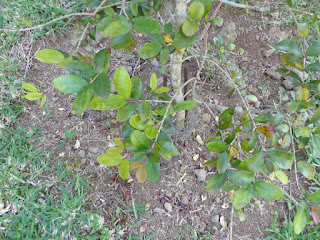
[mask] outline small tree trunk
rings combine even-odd
[[[180,49],[182,50],[176,51],[174,52],[171,59],[172,65],[171,75],[172,79],[171,78],[174,95],[175,93],[176,95],[175,99],[178,103],[182,101],[183,101],[183,91],[181,87],[182,86],[181,81],[182,60],[183,52],[184,54],[184,49]],[[175,29],[177,32],[186,19],[187,11],[187,0],[176,0],[176,9],[175,16],[176,20]],[[177,115],[177,119],[176,126],[180,131],[184,128],[185,116],[185,111],[178,111]]]

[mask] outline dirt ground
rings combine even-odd
[[[53,151],[52,162],[60,157],[66,165],[68,161],[80,175],[88,178],[90,185],[89,193],[85,200],[90,203],[87,208],[93,211],[101,211],[101,215],[109,225],[113,225],[110,218],[115,215],[116,226],[123,231],[123,238],[130,236],[146,236],[159,233],[154,239],[193,239],[193,230],[198,233],[198,239],[262,239],[268,236],[264,229],[271,226],[274,217],[271,213],[274,209],[281,215],[287,209],[284,201],[269,203],[261,199],[262,212],[255,202],[245,208],[247,215],[245,222],[240,222],[238,218],[232,217],[232,206],[228,201],[228,193],[222,190],[212,194],[206,192],[204,182],[198,182],[194,169],[205,169],[207,173],[207,180],[215,174],[215,169],[204,167],[204,162],[211,158],[205,147],[196,140],[197,135],[203,140],[217,132],[213,115],[202,119],[210,113],[206,107],[200,106],[199,112],[192,121],[197,123],[190,136],[184,143],[176,143],[182,155],[170,162],[162,161],[159,180],[153,184],[147,183],[141,184],[119,180],[116,170],[101,166],[96,162],[96,157],[105,152],[107,148],[113,145],[113,138],[121,136],[121,125],[115,121],[116,111],[101,112],[88,109],[82,118],[76,116],[72,110],[72,101],[75,96],[62,94],[52,86],[51,81],[56,77],[62,74],[64,70],[56,66],[41,63],[34,59],[29,64],[30,83],[37,85],[47,96],[47,104],[49,113],[45,113],[36,102],[27,102],[26,109],[23,119],[25,124],[29,123],[42,129],[40,138],[42,142],[40,148],[45,152]],[[223,6],[218,15],[224,19],[224,26],[235,22],[237,36],[235,40],[236,49],[227,56],[229,67],[236,66],[242,69],[245,84],[242,89],[248,93],[258,96],[260,104],[252,107],[262,109],[278,98],[278,90],[282,80],[272,78],[266,74],[267,69],[280,65],[279,55],[274,54],[267,58],[263,53],[281,39],[290,37],[294,34],[294,26],[270,25],[266,21],[278,22],[277,16],[267,16],[257,12],[248,12]],[[206,65],[200,81],[207,83],[197,85],[197,92],[200,98],[206,102],[228,107],[238,107],[239,116],[245,109],[236,93],[227,98],[231,87],[217,69],[215,74],[209,72],[215,67]],[[160,79],[159,66],[150,60],[138,60],[137,51],[129,54],[113,50],[110,63],[111,75],[119,65],[131,66],[142,79],[148,80],[152,72],[156,72]],[[31,46],[31,57],[40,49],[47,48],[61,49],[70,53],[75,47],[67,40],[70,34],[66,32],[61,35],[52,33],[47,39],[40,39]],[[132,213],[116,213],[116,209],[132,209],[132,201],[125,201],[125,195],[129,195],[135,204],[147,204],[148,211],[138,212],[137,220]],[[89,41],[87,45],[81,47],[78,51],[89,55],[106,46],[109,42],[103,41],[97,45]],[[61,148],[61,141],[65,141],[64,131],[76,129],[76,138]],[[190,70],[190,77],[195,76],[198,67],[194,59],[185,63]],[[208,36],[209,42],[221,31],[222,27],[209,29]],[[164,202],[169,202],[173,209],[168,213],[163,206]],[[203,52],[203,42],[198,42],[194,47]],[[241,47],[246,52],[241,56],[236,54]],[[81,146],[75,150],[75,140],[79,140]],[[220,113],[215,109],[211,109],[216,116]]]

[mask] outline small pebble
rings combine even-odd
[[[274,48],[270,49],[269,49],[265,51],[263,51],[262,55],[263,53],[263,57],[264,56],[267,58],[269,58],[272,54],[276,52],[276,49],[272,49]]]
[[[235,107],[235,112],[239,114],[243,113],[243,108],[241,107]]]
[[[151,65],[156,68],[159,67],[160,67],[160,65],[156,58],[153,58],[151,61]]]
[[[194,171],[194,172],[197,177],[198,181],[205,181],[207,173],[208,172],[204,169],[197,169],[195,170]]]
[[[133,69],[132,66],[127,66],[125,67],[129,74],[131,74]]]
[[[171,203],[167,202],[164,204],[164,206],[168,213],[169,211],[169,213],[172,212],[172,207]]]
[[[86,155],[84,150],[80,150],[78,153],[79,157],[81,158],[85,158],[85,154]]]
[[[261,103],[261,101],[256,101],[254,104],[257,109],[260,109]]]
[[[188,205],[189,201],[188,197],[185,195],[184,194],[181,198],[181,203],[186,204],[184,205]]]
[[[218,197],[215,198],[215,203],[220,203],[221,201],[222,200]]]
[[[210,218],[212,223],[219,223],[220,217],[219,215],[215,215]]]
[[[98,153],[99,152],[99,148],[97,147],[89,147],[89,152],[94,153]]]
[[[285,79],[282,83],[285,89],[288,90],[292,90],[294,86],[293,85],[293,81],[290,79]]]
[[[153,209],[153,211],[154,213],[163,214],[165,213],[165,210],[161,208],[157,207]]]
[[[211,121],[211,115],[208,113],[204,113],[202,116],[202,121],[206,123],[210,123]]]

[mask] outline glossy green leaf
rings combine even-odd
[[[252,192],[252,187],[250,188],[243,188],[237,191],[234,196],[233,203],[233,207],[236,209],[240,209],[246,206],[250,201],[253,195]]]
[[[112,21],[108,22],[108,24],[104,29],[104,37],[115,37],[119,36],[124,35],[130,32],[132,28],[130,23],[126,18],[125,16],[119,15],[114,15],[106,17],[112,19]]]
[[[50,63],[52,64],[62,62],[65,58],[65,56],[60,52],[56,50],[52,49],[42,49],[36,53],[35,58],[41,62],[46,63]]]
[[[200,2],[195,2],[194,0],[190,6],[189,13],[190,17],[196,20],[200,20],[203,16],[205,11],[205,9],[204,5]]]
[[[124,180],[128,178],[130,174],[129,162],[130,161],[126,159],[122,161],[118,169],[119,176]]]
[[[249,185],[250,185],[254,178],[254,173],[252,172],[246,171],[230,170],[229,172],[228,170],[229,181],[230,181],[235,184],[238,185],[245,187],[246,187]]]
[[[275,170],[275,174],[277,178],[281,181],[281,183],[286,185],[287,183],[288,185],[288,178],[286,174],[282,171],[281,170],[277,170],[276,172]]]
[[[134,49],[137,43],[137,42],[132,34],[129,33],[127,34],[112,38],[111,43],[110,43],[112,48],[115,49],[120,49],[124,51],[130,51]]]
[[[121,154],[117,153],[107,153],[102,155],[101,155],[97,157],[97,162],[101,164],[101,165],[108,166],[116,166],[120,164],[123,160],[123,156]]]
[[[99,96],[93,98],[90,102],[90,107],[95,110],[113,110],[122,107],[126,102],[124,97],[118,95],[112,94],[110,94],[108,99],[104,99]]]
[[[186,20],[183,24],[182,26],[182,30],[185,35],[189,37],[194,35],[198,32],[199,28],[199,22],[191,21],[190,20]]]
[[[185,100],[187,101],[183,101],[179,103],[176,107],[177,110],[189,110],[194,108],[198,105],[197,104],[195,101],[189,100]]]
[[[74,60],[72,61],[68,61],[65,65],[66,69],[69,73],[73,75],[77,75],[85,79],[88,79],[95,76],[96,74],[96,72],[94,71],[92,63],[82,61]]]
[[[303,69],[303,62],[301,58],[289,53],[290,54],[285,54],[282,58],[282,63],[287,66],[301,70]]]
[[[127,139],[129,139],[131,134],[135,129],[130,125],[129,121],[123,126],[122,131],[122,136]]]
[[[132,126],[136,129],[141,130],[145,130],[148,126],[153,125],[153,121],[150,119],[145,123],[146,122],[142,121],[139,115],[134,115],[130,117],[129,122],[131,125]]]
[[[141,48],[138,53],[140,57],[140,58],[145,59],[149,59],[158,56],[162,48],[161,44],[160,44],[156,42],[150,42],[152,43],[148,43]]]
[[[87,84],[87,81],[84,79],[78,76],[74,75],[61,75],[53,80],[53,86],[63,93],[66,93],[71,94],[76,93],[81,89]]]
[[[141,120],[144,121],[149,118],[150,118],[151,114],[151,108],[149,103],[145,101],[143,102],[139,105],[139,115]]]
[[[44,95],[42,93],[38,92],[31,92],[25,95],[25,97],[26,99],[31,101],[39,99],[43,97]]]
[[[131,80],[128,72],[125,67],[121,66],[116,70],[116,71],[113,78],[113,81],[115,89],[119,95],[124,97],[126,99],[130,98],[131,92]]]
[[[145,130],[146,136],[151,139],[155,138],[158,134],[158,130],[159,131],[157,127],[155,126],[148,126]]]
[[[254,188],[257,193],[268,200],[278,200],[283,197],[283,193],[281,189],[274,185],[264,182],[255,182],[254,184]]]
[[[39,92],[39,90],[33,85],[29,83],[22,83],[22,87],[26,90],[33,92]]]
[[[108,99],[108,98],[110,94],[110,80],[106,74],[101,74],[92,82],[91,86],[93,91],[96,96],[99,96],[104,99]]]
[[[303,57],[303,53],[300,47],[297,43],[292,40],[283,40],[276,44],[276,48],[279,50],[283,51],[287,53],[291,53],[299,57]]]
[[[217,168],[219,173],[222,173],[226,171],[228,167],[229,161],[229,153],[227,151],[223,152],[218,158],[217,163]]]
[[[160,25],[157,21],[152,18],[148,17],[139,17],[133,19],[134,29],[136,31],[145,34],[152,34],[157,33],[162,30],[161,29]]]
[[[306,196],[308,201],[310,201],[312,204],[318,206],[316,205],[320,205],[320,190],[317,191],[311,194]]]
[[[227,178],[227,172],[223,173],[218,173],[213,176],[207,183],[206,187],[206,191],[210,193],[216,192],[218,190],[223,186]]]
[[[81,115],[84,113],[87,108],[92,97],[93,96],[91,86],[88,85],[84,87],[76,94],[73,104],[73,108],[76,114],[80,116]]]
[[[320,40],[316,40],[318,41],[313,42],[308,48],[306,52],[307,56],[319,56],[320,54]]]
[[[176,34],[173,41],[173,47],[176,49],[183,49],[191,46],[197,40],[198,34],[198,33],[190,37],[187,36],[183,33],[182,26]]]
[[[266,123],[273,120],[273,116],[271,114],[267,113],[262,113],[264,114],[259,114],[261,115],[257,116],[255,120],[257,121],[255,122],[262,123]]]
[[[162,93],[169,92],[171,89],[167,87],[161,87],[157,89],[153,92],[158,93]]]
[[[315,167],[311,164],[305,161],[298,161],[297,166],[298,169],[303,175],[304,176],[309,180],[312,180],[314,177],[316,172],[315,171]]]
[[[206,144],[208,148],[210,151],[219,152],[223,152],[227,150],[228,146],[224,141],[216,139],[215,139],[208,141]]]
[[[232,132],[230,133],[225,136],[225,140],[224,140],[227,144],[231,144],[235,138],[236,136],[235,132]]]
[[[127,102],[125,105],[120,108],[118,112],[116,117],[117,121],[122,122],[124,122],[128,120],[132,115],[135,111],[137,107],[137,103],[133,102]]]
[[[108,72],[110,56],[111,54],[111,50],[106,48],[105,48],[96,53],[93,58],[93,62],[94,64],[95,70],[98,74],[102,73],[106,74]]]
[[[170,52],[168,47],[165,47],[161,49],[160,54],[160,62],[163,66],[164,65],[169,61],[170,57]]]
[[[303,232],[304,229],[309,219],[310,215],[309,207],[305,201],[301,201],[297,212],[294,218],[293,225],[294,229],[294,233],[298,235]]]
[[[151,152],[150,153],[148,157],[149,159],[152,163],[158,163],[160,160],[160,156],[159,152],[153,151]]]
[[[173,142],[163,141],[157,141],[156,145],[156,150],[158,151],[162,158],[163,158],[168,161],[170,161],[173,156],[177,156],[181,154],[179,153],[178,149],[171,143]]]
[[[241,143],[241,145],[242,149],[248,152],[252,149],[253,149],[253,148],[257,142],[258,138],[258,136],[257,132],[253,131],[255,132],[252,132],[252,136],[249,138],[244,139]]]
[[[154,91],[158,88],[157,87],[158,82],[157,77],[155,73],[151,73],[153,74],[151,75],[149,85],[151,90]]]
[[[138,130],[134,130],[131,134],[130,137],[130,141],[131,139],[132,144],[140,150],[142,150],[149,149],[152,145],[152,141],[148,138],[144,132]]]
[[[277,166],[282,169],[290,169],[294,161],[294,154],[292,154],[292,153],[280,150],[270,150],[268,151],[267,152],[267,157]]]
[[[135,99],[141,99],[143,95],[143,87],[142,82],[140,78],[136,76],[134,76],[134,78],[133,76],[131,80],[132,82],[131,97]]]
[[[265,156],[263,152],[260,152],[242,161],[239,166],[241,170],[243,170],[250,171],[255,173],[258,172],[263,168],[265,160]]]
[[[232,121],[232,116],[227,110],[225,111],[219,116],[218,125],[219,130],[224,130],[226,129],[231,125]]]
[[[160,171],[160,164],[158,163],[153,163],[150,159],[150,157],[148,157],[145,162],[144,166],[145,166],[147,173],[147,181],[150,183],[154,183],[158,180]]]

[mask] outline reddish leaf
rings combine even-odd
[[[124,195],[124,199],[125,201],[129,201],[130,199],[130,195],[129,191],[126,191]]]
[[[319,224],[320,220],[319,217],[319,213],[313,208],[315,207],[311,207],[312,211],[311,209],[311,215],[315,223],[315,224]]]
[[[256,130],[264,135],[269,138],[276,134],[277,129],[275,128],[277,127],[271,126],[260,126],[256,128]]]

